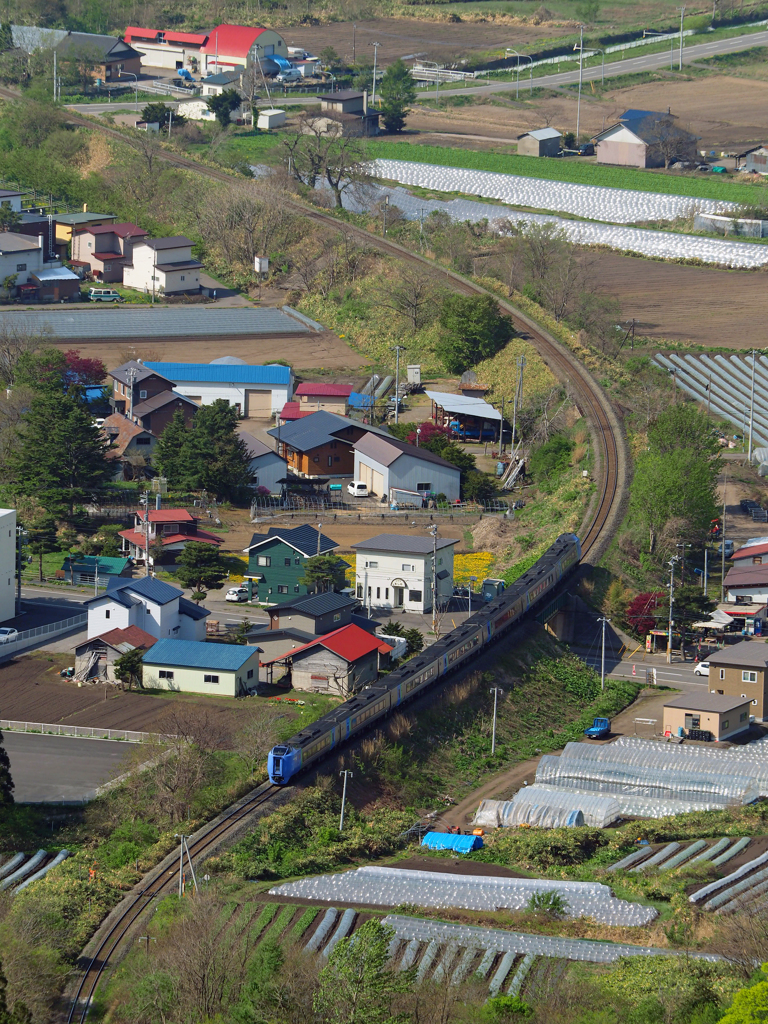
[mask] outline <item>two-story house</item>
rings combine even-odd
[[[252,485],[257,492],[263,494],[265,489],[271,494],[281,494],[284,486],[283,482],[287,477],[287,463],[259,438],[245,430],[237,430],[238,437],[245,443],[249,459],[249,467],[252,477]]]
[[[711,694],[717,694],[749,701],[751,713],[758,721],[764,721],[768,715],[768,647],[765,643],[757,641],[744,641],[732,646],[728,646],[709,657],[709,690]]]
[[[270,609],[269,631],[290,628],[300,629],[313,635],[323,635],[353,622],[353,611],[359,608],[358,600],[346,594],[334,592],[324,592],[289,600]]]
[[[94,279],[105,283],[122,282],[124,265],[131,262],[133,245],[137,241],[147,237],[148,232],[137,225],[129,222],[97,226],[89,226],[72,234],[72,258],[75,265],[88,267]]]
[[[308,587],[302,581],[308,559],[318,554],[326,554],[338,547],[337,543],[311,526],[305,525],[294,528],[270,527],[266,535],[254,534],[249,545],[244,551],[249,557],[247,577],[257,584],[259,603],[268,605],[280,604],[314,592],[314,587]],[[343,587],[343,574],[338,582]]]
[[[160,394],[172,393],[174,386],[174,382],[156,370],[149,367],[139,360],[130,360],[108,373],[113,389],[113,396],[111,403],[115,411],[132,417],[135,407]]]
[[[355,457],[354,444],[369,433],[389,437],[384,430],[326,411],[318,411],[294,421],[283,424],[267,432],[277,440],[277,453],[286,459],[289,467],[295,474],[305,477],[336,477],[353,476],[355,467]]]
[[[321,97],[321,110],[319,115],[312,119],[311,130],[333,135],[352,136],[376,136],[379,132],[379,112],[369,109],[367,90],[362,92],[354,90],[341,90]]]
[[[425,613],[432,609],[433,581],[436,577],[438,607],[445,606],[452,595],[454,546],[458,540],[437,537],[434,543],[431,537],[380,534],[368,540],[351,545],[356,553],[356,596],[368,610],[390,612],[399,610]],[[433,570],[433,556],[437,560]]]
[[[200,293],[200,272],[204,265],[192,257],[192,241],[184,236],[169,237],[136,241],[132,248],[132,262],[124,265],[123,282],[125,286],[137,289],[147,294],[166,295]]]
[[[158,639],[171,637],[176,639],[205,640],[205,619],[210,613],[184,597],[181,590],[152,577],[143,577],[135,580],[119,578],[110,579],[107,592],[86,602],[88,613],[88,639],[100,636],[109,630],[124,629],[134,626]]]
[[[198,519],[192,516],[186,509],[179,508],[140,509],[135,514],[135,527],[129,530],[120,531],[124,547],[131,558],[144,560],[148,544],[150,551],[150,565],[160,561],[166,565],[174,563],[176,555],[189,543],[196,542],[217,545],[222,544],[222,538],[200,528]],[[158,543],[162,544],[162,558],[151,555],[152,547]]]

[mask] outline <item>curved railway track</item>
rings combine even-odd
[[[72,1000],[67,1019],[67,1024],[84,1024],[95,992],[102,975],[115,951],[125,940],[131,928],[154,898],[172,891],[177,884],[177,871],[175,867],[163,869],[152,882],[138,893],[130,904],[120,914],[100,941],[84,971]],[[268,783],[256,789],[247,801],[234,808],[202,836],[188,845],[191,858],[197,858],[202,855],[258,807],[267,802],[281,788]]]
[[[500,306],[512,319],[521,337],[531,342],[559,380],[569,385],[581,412],[588,422],[599,467],[600,482],[597,497],[582,528],[582,561],[593,562],[598,560],[609,540],[612,525],[618,522],[625,500],[627,485],[627,459],[623,433],[610,401],[589,372],[567,348],[511,304],[464,277],[387,239],[377,237],[354,225],[343,224],[344,230],[364,240],[367,244],[407,262],[421,264],[448,281],[455,290],[468,294],[492,294]],[[175,873],[174,869],[160,873],[114,921],[91,957],[73,997],[66,1024],[84,1023],[100,978],[118,948],[124,943],[131,928],[154,898],[172,890],[175,884]],[[197,858],[224,836],[257,807],[269,800],[281,787],[266,785],[256,790],[247,804],[237,807],[190,847],[192,857]],[[165,150],[161,159],[176,166],[228,184],[238,180],[232,175]],[[286,205],[300,214],[324,226],[339,230],[342,226],[336,218],[290,198],[285,198]],[[125,142],[125,135],[68,112],[69,120]],[[0,97],[17,98],[8,91],[0,89]]]

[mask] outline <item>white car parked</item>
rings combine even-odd
[[[248,587],[236,587],[229,590],[224,599],[229,602],[241,602],[250,600],[249,599]]]
[[[709,677],[710,673],[710,663],[707,661],[697,663],[694,669],[694,675]]]
[[[367,484],[361,481],[356,481],[352,480],[347,486],[347,490],[350,495],[357,497],[369,497],[369,490]]]
[[[18,632],[15,628],[9,627],[0,627],[0,644],[15,642],[18,638]]]

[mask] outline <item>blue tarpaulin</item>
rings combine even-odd
[[[483,847],[483,841],[481,837],[473,835],[463,835],[447,833],[429,832],[424,837],[421,844],[430,849],[439,849],[450,850],[462,854],[466,854]]]

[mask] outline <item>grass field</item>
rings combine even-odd
[[[757,189],[764,187],[762,182],[752,185],[736,183],[721,179],[664,174],[621,167],[611,167],[581,162],[499,154],[494,152],[483,152],[374,140],[367,143],[371,157],[434,164],[580,184],[695,197],[749,204],[760,202],[761,194]]]

